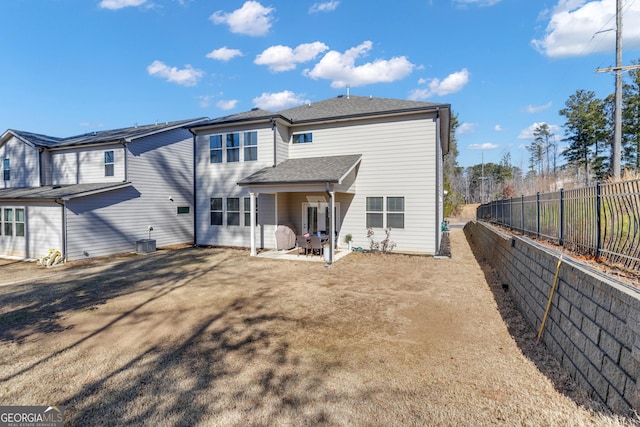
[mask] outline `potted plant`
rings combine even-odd
[[[352,235],[353,234],[349,233],[345,235],[344,238],[345,244],[346,242],[348,246],[348,250],[351,251],[352,249]]]

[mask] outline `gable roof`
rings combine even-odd
[[[70,184],[71,185],[55,185],[36,187],[10,188],[0,189],[0,200],[53,200],[58,199],[67,200],[71,199],[123,188],[131,186],[131,182],[112,182],[110,183]]]
[[[136,126],[124,128],[92,132],[80,135],[64,138],[53,137],[35,133],[11,129],[7,130],[0,140],[1,141],[12,135],[34,146],[49,148],[67,147],[74,146],[128,141],[147,136],[179,128],[184,128],[199,123],[208,119],[203,117],[201,118],[167,122],[159,124]]]
[[[345,176],[360,162],[362,155],[360,154],[349,155],[317,157],[308,158],[290,159],[284,161],[274,167],[266,167],[245,178],[238,182],[238,186],[259,185],[288,184],[323,183],[341,183]]]
[[[194,129],[222,124],[231,124],[239,122],[254,121],[258,120],[267,121],[278,118],[292,124],[304,122],[354,118],[378,115],[407,113],[411,112],[432,111],[440,109],[450,110],[450,105],[433,103],[384,98],[353,96],[340,96],[325,100],[275,112],[256,108],[249,111],[222,117],[202,122],[190,127]]]

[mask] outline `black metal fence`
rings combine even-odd
[[[478,220],[483,220],[543,239],[552,241],[578,254],[591,255],[608,263],[632,270],[640,270],[640,179],[613,183],[600,183],[592,187],[539,194],[495,201],[479,206],[476,215]]]

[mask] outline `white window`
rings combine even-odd
[[[105,151],[104,154],[105,177],[109,177],[114,176],[114,151]]]
[[[18,237],[24,237],[25,235],[25,210],[22,208],[16,208],[15,211],[15,236]]]
[[[386,227],[394,229],[404,229],[404,197],[387,197],[387,220]]]
[[[366,197],[366,228],[383,228],[384,213],[383,212],[383,197]]]
[[[4,181],[9,181],[10,179],[10,158],[9,160],[8,158],[3,160],[3,177]]]
[[[311,143],[312,141],[312,133],[308,132],[310,133],[303,133],[293,134],[292,139],[292,143],[295,144]]]
[[[381,228],[404,229],[405,215],[404,197],[386,197],[386,204],[385,197],[366,197],[366,228]]]
[[[210,225],[223,225],[223,198],[210,198]]]
[[[211,135],[210,138],[210,163],[222,163],[223,159],[222,135]]]
[[[227,226],[240,226],[240,198],[227,198],[226,201]]]
[[[240,139],[238,133],[234,133],[232,134],[226,134],[226,162],[240,162]]]
[[[258,158],[258,152],[257,131],[251,132],[244,132],[244,162],[251,161],[256,161]]]
[[[4,208],[3,216],[4,228],[3,226],[4,235],[7,236],[13,236],[13,209],[9,208]]]

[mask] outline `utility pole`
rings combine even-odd
[[[622,0],[616,0],[616,66],[607,68],[596,69],[595,72],[610,72],[615,71],[616,75],[615,82],[615,105],[614,128],[614,139],[612,149],[612,170],[614,178],[619,179],[621,175],[622,116],[622,72],[640,68],[640,65],[622,66]]]

